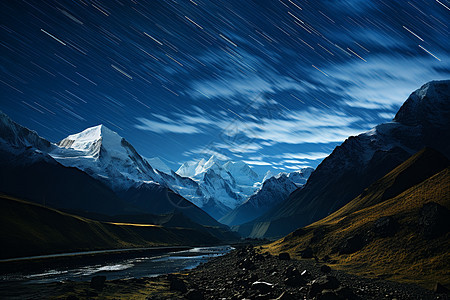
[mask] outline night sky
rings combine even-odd
[[[0,109],[14,120],[53,142],[101,123],[123,136],[145,157],[158,156],[176,170],[181,163],[213,154],[222,159],[243,160],[259,170],[273,168],[287,171],[316,165],[349,135],[356,135],[392,118],[407,96],[429,80],[448,79],[450,74],[450,2],[445,0],[409,1],[326,0],[316,1],[285,0],[223,1],[189,0],[168,1],[105,1],[35,1],[1,0],[0,5],[1,22],[0,35]]]

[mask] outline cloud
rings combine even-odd
[[[244,162],[250,165],[266,166],[270,166],[273,164],[268,162],[257,160],[244,160]]]
[[[328,156],[331,153],[321,152],[308,152],[304,153],[285,153],[278,155],[274,156],[275,158],[292,159],[300,159],[315,160],[322,159]]]
[[[203,80],[194,82],[191,86],[194,93],[188,92],[197,98],[205,96],[209,98],[222,97],[235,97],[239,96],[247,98],[256,95],[264,93],[273,93],[285,90],[290,90],[305,91],[305,86],[291,78],[272,73],[273,72],[268,72],[263,76],[256,74],[248,75],[244,75],[237,73],[231,76],[213,80]]]
[[[174,121],[155,121],[144,118],[137,118],[137,120],[142,123],[134,125],[135,128],[143,130],[150,131],[157,133],[170,133],[187,134],[191,134],[200,133],[201,131],[197,128],[193,126],[181,123]]]
[[[319,110],[315,108],[310,108],[306,110],[296,111],[291,111],[283,116],[283,118],[262,118],[259,122],[239,120],[237,125],[231,133],[225,132],[227,134],[243,134],[251,139],[269,141],[275,143],[297,144],[310,143],[320,143],[339,142],[344,140],[350,135],[356,135],[360,133],[364,130],[355,126],[355,123],[361,120],[361,117],[350,116],[341,111],[325,110]],[[240,132],[235,132],[237,128]]]
[[[253,153],[263,148],[260,144],[253,142],[238,144],[240,143],[229,142],[231,143],[216,143],[214,146],[221,149],[225,149],[231,152],[236,153]]]
[[[330,92],[339,93],[343,96],[341,103],[350,107],[372,109],[385,109],[396,110],[406,100],[410,93],[428,81],[433,80],[447,79],[450,74],[448,67],[449,67],[450,56],[439,53],[443,61],[439,61],[430,56],[420,56],[414,57],[387,55],[368,57],[367,63],[355,61],[326,69],[324,70],[333,77],[329,82]]]
[[[187,112],[183,114],[179,113],[173,113],[170,117],[159,114],[151,114],[154,118],[153,120],[146,118],[136,118],[141,123],[133,126],[138,129],[150,131],[158,133],[168,133],[191,134],[195,134],[204,132],[200,128],[200,126],[216,126],[216,121],[209,116],[204,116],[205,112],[197,107],[193,107],[192,111]]]
[[[285,160],[281,162],[284,164],[306,164],[309,162],[297,160]]]

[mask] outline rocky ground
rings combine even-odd
[[[438,287],[438,293],[413,285],[402,284],[381,280],[367,279],[347,274],[341,271],[334,270],[325,264],[314,260],[291,260],[286,252],[276,256],[268,254],[262,254],[259,248],[247,247],[233,252],[223,257],[214,259],[184,275],[167,275],[171,290],[178,290],[180,298],[195,299],[449,299],[444,287]],[[161,299],[157,295],[148,299]]]
[[[441,286],[437,286],[437,291],[426,290],[416,285],[409,285],[386,281],[379,279],[369,279],[347,274],[341,271],[334,270],[324,263],[313,259],[291,260],[287,253],[283,253],[278,256],[262,253],[260,247],[245,246],[224,256],[215,258],[191,271],[185,273],[164,275],[152,278],[129,279],[105,281],[106,277],[100,276],[93,277],[91,282],[61,282],[43,285],[35,284],[29,284],[19,287],[3,286],[0,290],[1,299],[65,299],[69,300],[86,299],[144,299],[148,300],[167,299],[188,299],[192,300],[215,299],[351,299],[449,299],[448,290]]]

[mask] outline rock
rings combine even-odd
[[[106,276],[93,276],[90,282],[90,287],[97,290],[101,290],[104,288],[106,279]]]
[[[172,274],[168,274],[167,278],[169,282],[169,289],[172,291],[178,291],[184,293],[188,292],[187,291],[187,288],[183,280]]]
[[[324,275],[312,281],[310,286],[309,295],[310,298],[313,298],[324,290],[333,290],[338,288],[340,284],[338,280],[333,276],[328,275]]]
[[[307,270],[303,270],[300,275],[304,278],[307,278],[311,277],[311,273]]]
[[[439,283],[436,283],[433,289],[434,292],[438,294],[450,294],[450,290],[438,282]]]
[[[325,273],[329,273],[331,271],[331,267],[330,267],[327,265],[322,265],[320,268],[321,272]]]
[[[308,247],[306,248],[300,253],[301,257],[306,259],[307,258],[313,258],[314,256],[314,255],[313,251],[311,247]]]
[[[289,253],[285,252],[281,252],[283,253],[280,253],[278,257],[279,257],[280,260],[290,260],[290,256]]]
[[[333,291],[342,299],[355,300],[359,298],[353,293],[353,292],[350,288],[346,287],[343,287],[341,286],[337,289]]]
[[[364,247],[364,241],[362,236],[360,235],[356,235],[349,237],[341,246],[339,250],[339,254],[350,254],[356,252],[360,250]]]
[[[189,300],[204,300],[204,296],[202,292],[198,290],[194,289],[190,289],[185,295],[185,298]]]
[[[437,237],[449,231],[450,229],[450,211],[445,207],[437,203],[433,202],[428,203],[424,204],[420,211],[419,224],[423,233],[426,238],[432,238]]]
[[[393,217],[389,216],[385,216],[380,218],[375,221],[372,228],[372,232],[373,232],[375,236],[382,237],[386,237],[394,235],[397,231],[398,225],[396,221]]]
[[[284,273],[285,277],[284,283],[289,286],[295,287],[305,283],[305,282],[300,273],[293,265],[292,265],[288,267]]]
[[[273,288],[273,284],[266,282],[260,281],[256,281],[252,284],[251,288],[260,292],[261,293],[269,293]]]
[[[296,299],[293,295],[286,291],[284,291],[279,297],[274,300],[296,300]]]
[[[324,290],[316,296],[316,299],[319,300],[339,300],[341,299],[334,291],[330,290]]]
[[[253,270],[255,269],[255,265],[254,264],[249,258],[245,258],[245,259],[239,262],[238,264],[238,268],[242,269]]]

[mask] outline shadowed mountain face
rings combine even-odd
[[[367,275],[367,270],[371,270],[373,276],[379,275],[393,280],[423,283],[439,282],[449,285],[448,271],[449,267],[448,252],[450,245],[450,161],[442,154],[430,148],[424,148],[367,188],[358,196],[337,211],[327,217],[308,226],[297,230],[271,245],[272,250],[289,252],[296,256],[305,256],[306,250],[319,257],[328,256],[343,268],[354,273]]]
[[[279,237],[285,235],[299,227],[309,224],[324,217],[340,208],[360,193],[369,185],[397,166],[411,155],[426,146],[431,146],[450,158],[450,93],[450,81],[434,81],[426,84],[412,94],[400,109],[393,122],[381,124],[370,131],[355,137],[350,137],[341,145],[335,148],[331,155],[324,160],[311,175],[305,186],[301,189],[294,191],[287,200],[277,207],[251,222],[235,227],[243,236],[260,237]]]
[[[0,230],[2,238],[8,241],[8,245],[0,250],[0,258],[7,258],[46,254],[119,248],[145,247],[171,245],[201,245],[218,243],[219,239],[209,233],[198,224],[192,224],[198,228],[192,228],[168,226],[145,226],[119,225],[91,220],[72,215],[39,205],[6,196],[0,196]],[[186,225],[186,222],[182,222],[176,225]]]
[[[258,190],[239,206],[219,220],[221,222],[229,226],[242,224],[257,218],[270,209],[281,203],[288,197],[291,192],[304,185],[313,170],[312,168],[305,168],[299,171],[288,173],[281,173],[275,176],[271,177],[264,181],[260,189]]]

